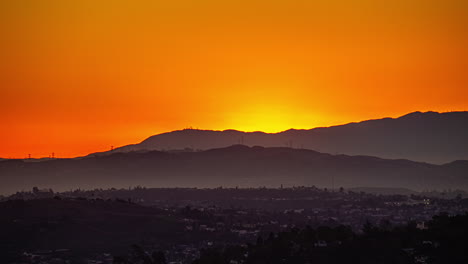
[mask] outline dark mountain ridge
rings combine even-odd
[[[406,188],[417,190],[428,190],[459,189],[468,190],[468,161],[459,161],[441,165],[436,165],[400,159],[391,160],[368,156],[333,155],[305,149],[297,149],[282,147],[270,148],[236,145],[229,147],[196,152],[184,152],[174,153],[157,151],[120,153],[79,159],[61,159],[39,162],[25,162],[21,160],[0,161],[0,193],[10,193],[38,186],[42,188],[52,188],[57,191],[69,190],[78,188],[87,189],[116,187],[125,188],[132,186],[161,187],[246,187],[313,186],[334,188],[367,187]]]
[[[308,130],[297,130],[293,129],[278,133],[250,132],[244,132],[233,130],[216,131],[188,129],[159,134],[149,137],[140,143],[121,147],[109,152],[94,153],[90,155],[106,155],[117,152],[190,149],[204,150],[227,147],[237,143],[249,146],[278,147],[287,147],[309,149],[332,154],[363,155],[392,159],[406,159],[437,164],[442,164],[457,160],[468,160],[468,112],[449,112],[445,113],[429,112],[414,112],[395,119],[391,118],[376,119],[336,126],[315,128]]]

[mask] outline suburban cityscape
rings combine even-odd
[[[362,234],[365,228],[370,225],[389,230],[394,227],[413,225],[420,230],[428,230],[428,224],[434,216],[444,214],[449,216],[462,215],[468,211],[468,199],[463,197],[464,192],[433,193],[404,195],[400,194],[374,194],[340,188],[332,190],[304,186],[285,188],[224,188],[208,189],[186,188],[146,188],[79,190],[56,193],[52,190],[35,188],[31,191],[19,192],[10,196],[2,197],[0,204],[0,213],[9,212],[11,222],[2,224],[4,228],[30,230],[31,239],[38,235],[55,237],[59,229],[76,221],[99,222],[105,219],[89,219],[85,216],[67,212],[79,205],[85,215],[88,207],[117,206],[110,210],[111,214],[119,214],[120,208],[134,207],[138,210],[151,210],[145,214],[169,219],[166,227],[177,234],[185,234],[165,238],[163,243],[153,242],[143,235],[135,240],[142,244],[127,244],[127,252],[109,243],[107,251],[98,252],[90,248],[83,248],[84,255],[78,254],[69,248],[44,248],[25,243],[23,248],[11,248],[11,257],[20,263],[69,263],[110,264],[131,253],[132,247],[149,252],[162,252],[167,263],[191,263],[200,257],[200,252],[205,249],[224,247],[231,245],[246,245],[273,234],[308,228],[335,228],[342,226],[357,234]],[[29,203],[45,211],[36,213],[32,218],[25,209],[18,215],[13,214],[15,206]],[[139,225],[139,221],[145,221],[136,213],[127,217],[131,225]],[[327,240],[317,240],[314,244],[318,247],[327,247]],[[55,203],[62,204],[61,211],[52,213]],[[126,228],[116,224],[115,228]],[[29,219],[21,218],[28,215]],[[380,190],[390,192],[393,190]]]

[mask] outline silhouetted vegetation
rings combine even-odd
[[[429,223],[429,229],[418,229],[414,223],[403,227],[375,226],[367,223],[362,234],[353,233],[350,228],[343,226],[333,227],[320,227],[315,229],[308,227],[302,230],[296,229],[286,232],[282,232],[275,235],[271,234],[266,238],[259,237],[256,243],[243,246],[230,246],[203,250],[200,257],[193,264],[224,264],[243,263],[247,264],[314,263],[356,263],[367,264],[380,263],[384,264],[397,263],[468,263],[468,245],[466,241],[468,233],[468,215],[448,217],[445,213],[434,217]]]
[[[130,254],[127,256],[117,256],[113,258],[113,263],[116,264],[166,264],[166,258],[164,252],[160,251],[154,251],[150,253],[146,252],[141,246],[137,245],[133,245]]]

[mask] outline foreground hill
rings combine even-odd
[[[261,132],[244,132],[232,130],[220,131],[186,129],[152,136],[138,144],[130,145],[115,149],[113,152],[183,149],[187,148],[203,150],[230,146],[234,144],[243,144],[249,146],[280,147],[289,147],[310,149],[326,153],[337,154],[377,156],[382,158],[399,159],[400,158],[430,163],[441,164],[457,160],[468,159],[468,112],[452,112],[444,113],[428,112],[424,113],[416,112],[395,119],[386,118],[330,127],[307,130],[290,130],[274,134],[269,134]],[[100,154],[109,154],[108,151]]]
[[[436,165],[405,160],[390,160],[367,156],[332,155],[304,149],[249,147],[241,145],[235,145],[230,147],[197,152],[187,152],[173,153],[156,151],[140,153],[136,152],[124,153],[78,159],[62,159],[39,162],[25,162],[21,160],[0,161],[0,193],[9,193],[24,189],[30,189],[34,186],[64,190],[79,188],[88,189],[114,187],[123,188],[140,185],[150,187],[213,187],[224,186],[255,187],[262,186],[277,187],[281,185],[290,186],[348,187],[372,187],[407,188],[415,190],[430,189],[468,189],[468,161],[458,161],[443,165]]]
[[[174,237],[183,236],[184,227],[178,218],[168,215],[164,211],[152,208],[140,206],[122,201],[113,201],[95,200],[91,201],[81,200],[43,199],[26,201],[20,200],[0,202],[0,234],[2,234],[2,242],[0,242],[0,251],[6,259],[2,259],[2,263],[9,263],[10,257],[12,261],[23,252],[32,252],[40,250],[71,250],[73,254],[83,255],[106,252],[117,253],[126,252],[130,245],[140,242],[145,239],[159,243],[172,241]]]

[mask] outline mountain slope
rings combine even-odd
[[[249,146],[280,147],[289,147],[310,149],[326,153],[354,155],[366,155],[394,159],[401,158],[429,163],[442,164],[457,160],[468,159],[468,116],[468,112],[452,112],[444,113],[428,112],[424,113],[416,112],[395,119],[387,118],[337,126],[307,130],[290,130],[273,134],[258,132],[244,132],[232,130],[218,131],[186,129],[152,136],[138,144],[130,145],[115,149],[112,153],[118,152],[164,150],[172,150],[189,148],[202,150],[225,147],[235,144],[243,144]],[[92,154],[95,155],[109,154],[110,152]]]
[[[123,188],[140,185],[150,187],[217,187],[222,186],[257,187],[262,186],[277,187],[281,185],[288,186],[310,186],[314,185],[322,187],[370,187],[407,188],[415,190],[430,189],[468,189],[468,161],[461,161],[443,165],[435,165],[404,160],[389,160],[367,156],[332,155],[304,149],[249,147],[240,145],[198,152],[188,152],[172,153],[155,151],[142,153],[134,152],[78,159],[65,159],[31,163],[18,160],[0,161],[0,193],[8,193],[37,186],[59,190],[68,190],[72,188],[80,188],[89,189],[114,187]]]

